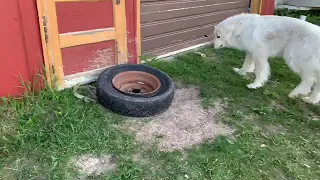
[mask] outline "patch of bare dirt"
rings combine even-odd
[[[265,128],[269,134],[281,134],[285,133],[287,129],[281,125],[277,124],[273,124],[275,125],[269,125],[265,127]]]
[[[215,106],[208,109],[204,109],[201,103],[202,102],[199,96],[199,90],[193,87],[187,88],[177,89],[175,92],[175,96],[171,106],[167,111],[160,115],[153,117],[147,121],[143,122],[143,119],[134,119],[125,126],[129,128],[128,129],[135,133],[137,141],[148,143],[158,141],[158,149],[161,151],[168,151],[181,150],[201,143],[206,140],[213,139],[220,135],[228,135],[233,134],[234,130],[218,121],[218,115],[222,112],[225,106],[218,101],[214,102]]]
[[[0,109],[0,137],[10,134],[14,134],[16,131],[17,126],[18,126],[16,118],[17,116],[16,112],[13,109],[9,108],[7,109]]]
[[[78,172],[79,173],[79,177],[77,177],[81,179],[85,179],[88,177],[95,177],[111,171],[115,169],[116,167],[116,161],[115,156],[111,155],[104,155],[97,157],[98,156],[88,155],[85,155],[72,159],[72,163],[75,168]]]

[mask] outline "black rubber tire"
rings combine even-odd
[[[174,91],[175,87],[173,81],[168,75],[161,71],[157,69],[145,65],[137,64],[124,64],[111,67],[103,71],[99,76],[97,82],[96,94],[99,103],[106,108],[114,112],[125,116],[138,117],[146,117],[153,116],[159,114],[163,112],[171,105],[174,95]],[[155,76],[160,80],[161,84],[160,89],[153,96],[149,97],[141,97],[123,93],[113,87],[112,80],[118,73],[124,72],[125,71],[141,71],[149,73]]]

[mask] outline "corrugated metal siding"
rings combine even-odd
[[[248,11],[249,0],[141,0],[141,19],[142,53],[146,55],[160,55],[199,44],[211,41],[212,39],[213,28],[215,24],[228,17],[237,14]]]

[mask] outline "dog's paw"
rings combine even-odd
[[[246,72],[245,72],[238,68],[233,68],[234,72],[235,72],[240,75],[246,75]]]
[[[309,104],[314,104],[312,105],[318,104],[320,100],[314,99],[309,97],[306,97],[302,98],[303,101]]]
[[[254,67],[249,69],[248,68],[247,73],[254,73],[255,72],[255,68]]]
[[[298,96],[298,93],[294,92],[292,92],[287,96],[290,98],[294,98]]]
[[[240,70],[239,68],[233,68],[234,72],[238,73]]]
[[[252,84],[248,84],[247,87],[250,89],[257,89],[263,86],[261,85],[263,84],[250,83]]]
[[[288,97],[293,99],[298,97],[302,97],[302,98],[307,96],[310,94],[308,93],[303,93],[295,92],[291,92],[288,96]]]
[[[288,96],[291,98],[294,98],[299,96],[304,97],[308,96],[311,91],[311,88],[307,87],[303,87],[300,86],[296,87],[293,91],[292,90]]]

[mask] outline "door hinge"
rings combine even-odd
[[[42,16],[43,26],[44,34],[45,42],[48,43],[48,39],[47,28],[47,20],[46,16]]]
[[[116,4],[120,4],[120,0],[116,0]]]

